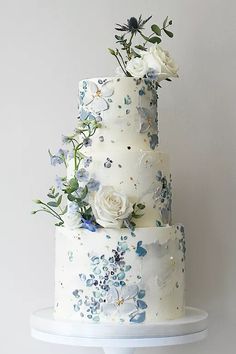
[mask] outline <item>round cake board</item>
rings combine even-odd
[[[208,314],[204,311],[191,307],[187,307],[185,316],[181,318],[173,320],[150,324],[131,324],[133,325],[119,324],[79,323],[72,320],[59,320],[54,318],[54,312],[53,308],[42,309],[34,312],[31,316],[31,334],[33,338],[43,341],[53,343],[68,345],[88,347],[102,347],[106,354],[129,354],[133,353],[134,349],[140,347],[157,347],[184,344],[196,342],[204,339],[207,335],[207,320]]]

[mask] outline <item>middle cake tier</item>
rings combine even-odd
[[[103,152],[94,152],[91,163],[86,169],[82,168],[78,171],[80,182],[86,182],[92,190],[94,186],[107,187],[111,187],[116,191],[125,194],[133,204],[142,204],[146,207],[142,210],[143,216],[135,220],[137,227],[146,227],[161,226],[171,224],[171,206],[172,198],[171,177],[169,167],[169,161],[168,154],[162,152],[146,151],[135,151],[129,150],[125,152],[121,152],[117,150]],[[74,162],[72,158],[68,165],[68,178],[73,178],[74,174]]]

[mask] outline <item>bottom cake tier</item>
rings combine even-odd
[[[152,323],[179,318],[184,315],[185,301],[185,245],[184,226],[179,225],[151,228],[137,228],[133,234],[127,229],[108,229],[102,228],[94,232],[83,229],[72,231],[64,227],[56,227],[56,259],[55,282],[55,318],[60,319],[73,320],[81,322]]]

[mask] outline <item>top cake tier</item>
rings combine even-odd
[[[155,87],[156,83],[149,79],[142,79],[130,77],[111,77],[109,78],[97,78],[84,80],[80,81],[79,86],[80,110],[79,114],[81,120],[85,119],[89,116],[95,116],[97,120],[101,120],[102,126],[98,129],[93,138],[93,143],[92,150],[108,151],[117,147],[121,150],[123,149],[142,150],[146,151],[151,150],[155,150],[158,145],[158,128],[157,105],[157,95]]]

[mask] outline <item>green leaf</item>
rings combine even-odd
[[[65,215],[68,209],[68,207],[67,205],[63,211],[62,211],[60,215]]]
[[[167,24],[168,18],[168,16],[167,16],[163,23],[163,28],[165,28]]]
[[[62,195],[60,195],[57,201],[57,205],[58,207],[61,203],[62,199]]]
[[[62,226],[64,223],[64,221],[61,221],[57,223],[56,222],[55,226]]]
[[[51,201],[47,203],[48,206],[53,207],[57,207],[57,205],[58,207],[57,202]]]
[[[136,219],[138,219],[142,217],[143,216],[145,215],[143,214],[133,214],[132,217]]]
[[[171,38],[173,38],[174,34],[172,32],[165,29],[163,29],[167,36]]]
[[[87,197],[88,189],[86,185],[82,192],[79,199],[81,200],[85,199],[86,195]]]
[[[147,48],[141,45],[136,45],[135,48],[140,50],[145,51],[147,50]]]
[[[154,37],[149,38],[148,42],[149,41],[151,43],[157,43],[157,44],[161,43],[161,38],[156,36]]]
[[[50,198],[55,199],[55,195],[54,195],[50,193],[49,193],[46,195]]]
[[[68,194],[67,196],[68,200],[72,202],[76,200],[76,196],[75,198],[72,194]]]
[[[173,21],[171,19],[169,22],[169,25],[172,25]]]
[[[136,205],[138,206],[137,207],[142,210],[145,208],[145,205],[141,203],[140,203]]]
[[[152,31],[159,36],[161,36],[161,29],[159,28],[160,27],[155,24],[154,23],[151,27]]]
[[[111,54],[114,56],[116,56],[116,53],[113,49],[109,48],[108,49],[108,50],[110,53]]]
[[[66,191],[69,195],[70,194],[77,190],[79,186],[78,184],[78,180],[76,178],[72,178],[69,182],[69,184],[67,188],[66,187]]]

